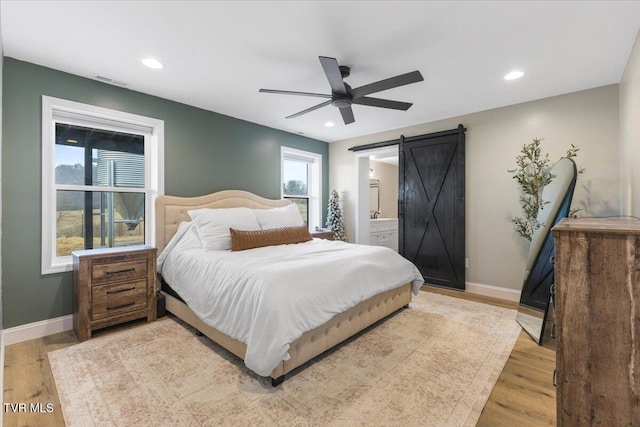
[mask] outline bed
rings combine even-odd
[[[306,362],[380,320],[410,304],[412,292],[416,294],[423,280],[416,267],[411,264],[415,270],[407,274],[409,279],[382,291],[375,290],[375,294],[337,312],[321,324],[305,331],[286,345],[286,356],[277,361],[277,365],[267,373],[262,365],[258,370],[249,364],[249,357],[253,361],[256,357],[252,342],[234,333],[225,333],[212,325],[212,321],[202,314],[201,304],[193,304],[198,299],[181,298],[173,292],[165,292],[166,310],[245,361],[248,367],[260,375],[270,377],[273,387],[285,380],[285,375]],[[156,199],[156,245],[161,258],[165,256],[177,238],[189,234],[191,217],[189,211],[208,209],[246,208],[259,210],[284,208],[292,203],[287,200],[270,200],[245,191],[237,190],[227,190],[208,195],[188,198],[169,196],[161,196]],[[388,257],[390,264],[408,262],[394,253],[378,253],[387,249],[313,239],[299,245],[282,245],[276,249],[288,256],[291,247],[306,248],[308,258],[317,257],[319,253],[352,250],[344,246],[358,247],[360,251],[378,251],[373,255]],[[272,249],[261,248],[243,252],[249,261],[241,261],[248,265]],[[167,284],[192,281],[168,270],[171,277]],[[241,256],[228,252],[215,255],[220,258]],[[166,277],[161,277],[161,282],[165,281]],[[258,325],[262,321],[253,321]]]

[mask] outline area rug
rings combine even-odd
[[[168,318],[146,325],[97,338],[47,354],[51,367],[67,426],[337,426],[474,426],[517,339],[520,329],[515,319],[517,311],[421,291],[410,306],[327,353],[296,372],[278,387],[272,388],[269,381],[250,372],[240,360],[205,337],[196,337],[189,326]]]

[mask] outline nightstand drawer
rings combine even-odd
[[[127,280],[147,276],[147,259],[142,259],[136,260],[115,263],[97,264],[93,264],[91,270],[91,280],[93,285],[108,282]]]
[[[113,285],[94,286],[92,289],[92,320],[147,308],[147,279]]]

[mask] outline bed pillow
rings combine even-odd
[[[230,231],[231,237],[231,251],[239,251],[268,246],[299,243],[313,240],[307,227],[303,225],[298,227],[291,227],[275,228],[266,230],[248,231],[237,230],[232,228]]]
[[[263,230],[278,228],[289,227],[295,227],[305,225],[296,204],[292,204],[284,207],[269,209],[254,209],[252,210]]]
[[[230,228],[242,230],[260,230],[260,225],[252,211],[248,208],[239,208],[207,209],[207,208],[187,211],[196,224],[201,241],[204,249],[208,251],[215,250],[229,250],[231,246]]]

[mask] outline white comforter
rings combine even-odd
[[[342,242],[315,239],[304,243],[266,247],[237,252],[225,251],[203,251],[194,224],[184,223],[160,257],[158,261],[158,270],[198,317],[209,325],[247,345],[245,365],[260,375],[267,377],[282,360],[287,360],[289,345],[305,332],[321,325],[336,315],[379,293],[410,282],[415,295],[423,282],[421,274],[413,264],[388,248],[350,244]]]

